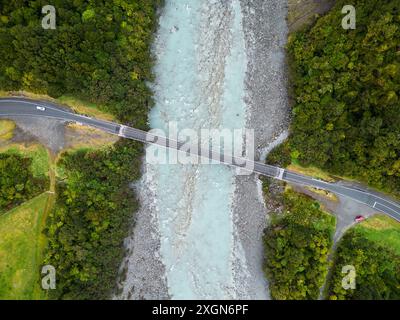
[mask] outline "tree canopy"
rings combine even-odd
[[[116,279],[119,267],[122,260],[124,251],[122,243],[128,232],[133,214],[138,205],[129,183],[140,176],[138,151],[131,145],[139,143],[129,142],[120,142],[117,146],[96,151],[81,150],[64,154],[60,160],[59,165],[65,174],[62,181],[57,184],[57,197],[55,211],[50,215],[47,227],[47,233],[49,241],[48,249],[44,263],[53,265],[57,271],[57,289],[50,291],[51,298],[70,299],[108,299],[116,285]]]
[[[275,215],[267,228],[263,239],[265,255],[264,269],[268,279],[272,297],[279,300],[304,299],[318,299],[319,289],[323,285],[328,268],[327,256],[332,245],[332,238],[335,226],[335,221],[334,217],[321,210],[317,202],[306,196],[288,190],[284,195],[284,215]]]
[[[339,245],[336,255],[331,277],[328,284],[328,299],[365,300],[400,300],[400,257],[389,247],[367,239],[361,232],[352,229],[345,234]],[[355,289],[349,289],[345,290],[342,285],[342,278],[347,275],[342,273],[342,267],[350,264],[355,270]]]
[[[56,30],[43,29],[41,23],[44,16],[41,11],[43,6],[49,3],[44,1],[0,0],[0,86],[4,90],[25,90],[57,97],[66,94],[105,106],[107,110],[118,116],[120,120],[129,122],[139,127],[146,127],[147,112],[152,104],[151,93],[145,81],[152,81],[150,46],[155,25],[155,10],[161,0],[137,0],[133,1],[119,0],[54,0],[51,4],[56,8]]]
[[[294,94],[293,123],[289,142],[292,155],[304,165],[315,165],[334,174],[354,177],[381,189],[400,192],[400,67],[400,8],[398,1],[386,0],[339,0],[331,11],[310,28],[292,35],[288,48],[292,63]],[[341,21],[344,16],[341,12],[342,6],[350,4],[355,6],[357,22],[355,30],[344,30],[341,25]]]

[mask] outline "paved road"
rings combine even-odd
[[[205,153],[199,146],[198,151],[195,155],[204,157],[205,154],[207,158],[232,166],[239,167],[245,170],[249,169],[259,174],[263,175],[295,184],[313,187],[329,191],[347,197],[364,204],[397,220],[400,221],[400,204],[382,195],[366,190],[349,186],[345,186],[335,183],[330,183],[299,174],[276,167],[238,157],[231,158],[219,153],[207,150]],[[136,140],[142,142],[155,144],[170,148],[179,149],[182,143],[170,139],[133,128],[110,122],[96,119],[73,113],[54,104],[46,102],[29,100],[22,98],[5,98],[0,100],[0,117],[16,117],[20,116],[29,117],[44,117],[79,123],[93,127],[126,138]],[[44,107],[44,111],[38,109],[37,106]]]

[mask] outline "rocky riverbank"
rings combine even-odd
[[[246,127],[254,129],[255,135],[256,156],[258,160],[264,157],[273,145],[282,140],[286,135],[289,123],[289,107],[287,93],[287,75],[285,63],[285,46],[288,32],[286,22],[287,8],[286,1],[276,0],[241,0],[244,17],[244,27],[246,38],[246,47],[248,59],[248,67],[246,76],[247,108],[247,120]],[[267,283],[262,270],[263,251],[262,234],[267,222],[265,205],[261,190],[261,183],[257,176],[252,175],[247,177],[241,176],[236,177],[235,201],[233,210],[235,223],[236,234],[245,256],[245,272],[236,272],[237,282],[243,284],[240,288],[242,298],[255,299],[264,299],[269,298]]]

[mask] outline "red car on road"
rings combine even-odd
[[[356,223],[357,222],[360,222],[366,219],[365,218],[365,217],[361,215],[357,215],[355,218]]]

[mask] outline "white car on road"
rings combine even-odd
[[[45,111],[47,109],[45,107],[37,106],[36,105],[36,109],[41,111]]]

